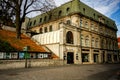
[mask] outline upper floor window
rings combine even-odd
[[[91,24],[91,30],[94,30],[94,24]]]
[[[45,22],[47,20],[47,16],[45,16],[44,19]]]
[[[36,20],[34,20],[34,26],[36,24]]]
[[[98,31],[98,29],[96,25],[95,27],[95,31]]]
[[[49,26],[49,30],[51,33],[52,29],[52,25]]]
[[[67,24],[71,24],[71,21],[69,20],[67,20]]]
[[[95,45],[94,37],[92,37],[92,39],[91,46],[94,47]]]
[[[80,27],[84,26],[83,25],[83,21],[84,20],[80,19]]]
[[[85,28],[88,28],[88,22],[86,20],[85,24]]]
[[[60,10],[58,14],[58,16],[61,16],[62,15],[62,11]]]
[[[30,27],[32,24],[32,22],[30,22],[29,25]]]
[[[81,46],[84,46],[85,42],[84,40],[84,36],[82,34],[81,37]]]
[[[83,8],[83,12],[85,15],[85,8]]]
[[[49,18],[50,21],[52,17],[52,16],[50,13]]]
[[[96,38],[95,43],[95,47],[98,48],[99,44],[98,38]]]
[[[41,23],[42,22],[42,18],[41,17],[39,22]]]
[[[70,8],[68,7],[66,10],[67,14],[68,13],[70,12]]]
[[[45,34],[47,31],[48,31],[46,26],[44,29]]]
[[[90,43],[89,42],[89,36],[86,36],[85,41],[85,46],[88,47],[89,47]]]
[[[66,35],[66,43],[73,44],[73,33],[70,31],[68,31]]]
[[[41,27],[39,32],[42,33],[43,33],[43,31]]]

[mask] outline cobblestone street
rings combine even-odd
[[[22,69],[18,69],[4,70],[0,70],[0,80],[117,80],[116,78],[116,74],[119,70],[120,72],[120,64],[95,64],[91,65],[85,64],[87,65],[70,65],[54,67],[44,67],[34,68]]]

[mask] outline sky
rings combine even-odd
[[[115,21],[116,24],[118,29],[117,34],[118,37],[120,37],[120,0],[80,0],[80,1],[93,8],[99,12],[110,18]],[[71,1],[69,0],[55,0],[56,5],[60,6],[60,5],[65,3],[66,2]]]
[[[115,21],[116,24],[118,29],[117,34],[118,37],[120,37],[120,0],[80,0],[80,1],[93,8],[99,12],[110,18]],[[54,0],[56,5],[59,6],[62,4],[66,3],[67,2],[72,0]]]

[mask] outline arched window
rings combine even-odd
[[[66,43],[73,44],[73,33],[70,31],[68,31],[66,35]]]
[[[88,47],[89,47],[89,36],[86,36],[85,41],[85,46]]]
[[[43,32],[42,29],[41,27],[39,32],[42,33]]]

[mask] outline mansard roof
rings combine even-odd
[[[74,14],[78,14],[82,16],[86,17],[95,21],[99,22],[99,18],[105,19],[104,20],[104,25],[108,26],[108,27],[113,29],[117,31],[117,27],[116,26],[115,21],[114,21],[111,19],[102,14],[90,7],[78,0],[73,0],[71,1],[66,3],[50,11],[39,15],[35,17],[31,18],[30,19],[27,23],[27,26],[32,27],[34,27],[45,23],[50,21],[59,19],[60,18]]]

